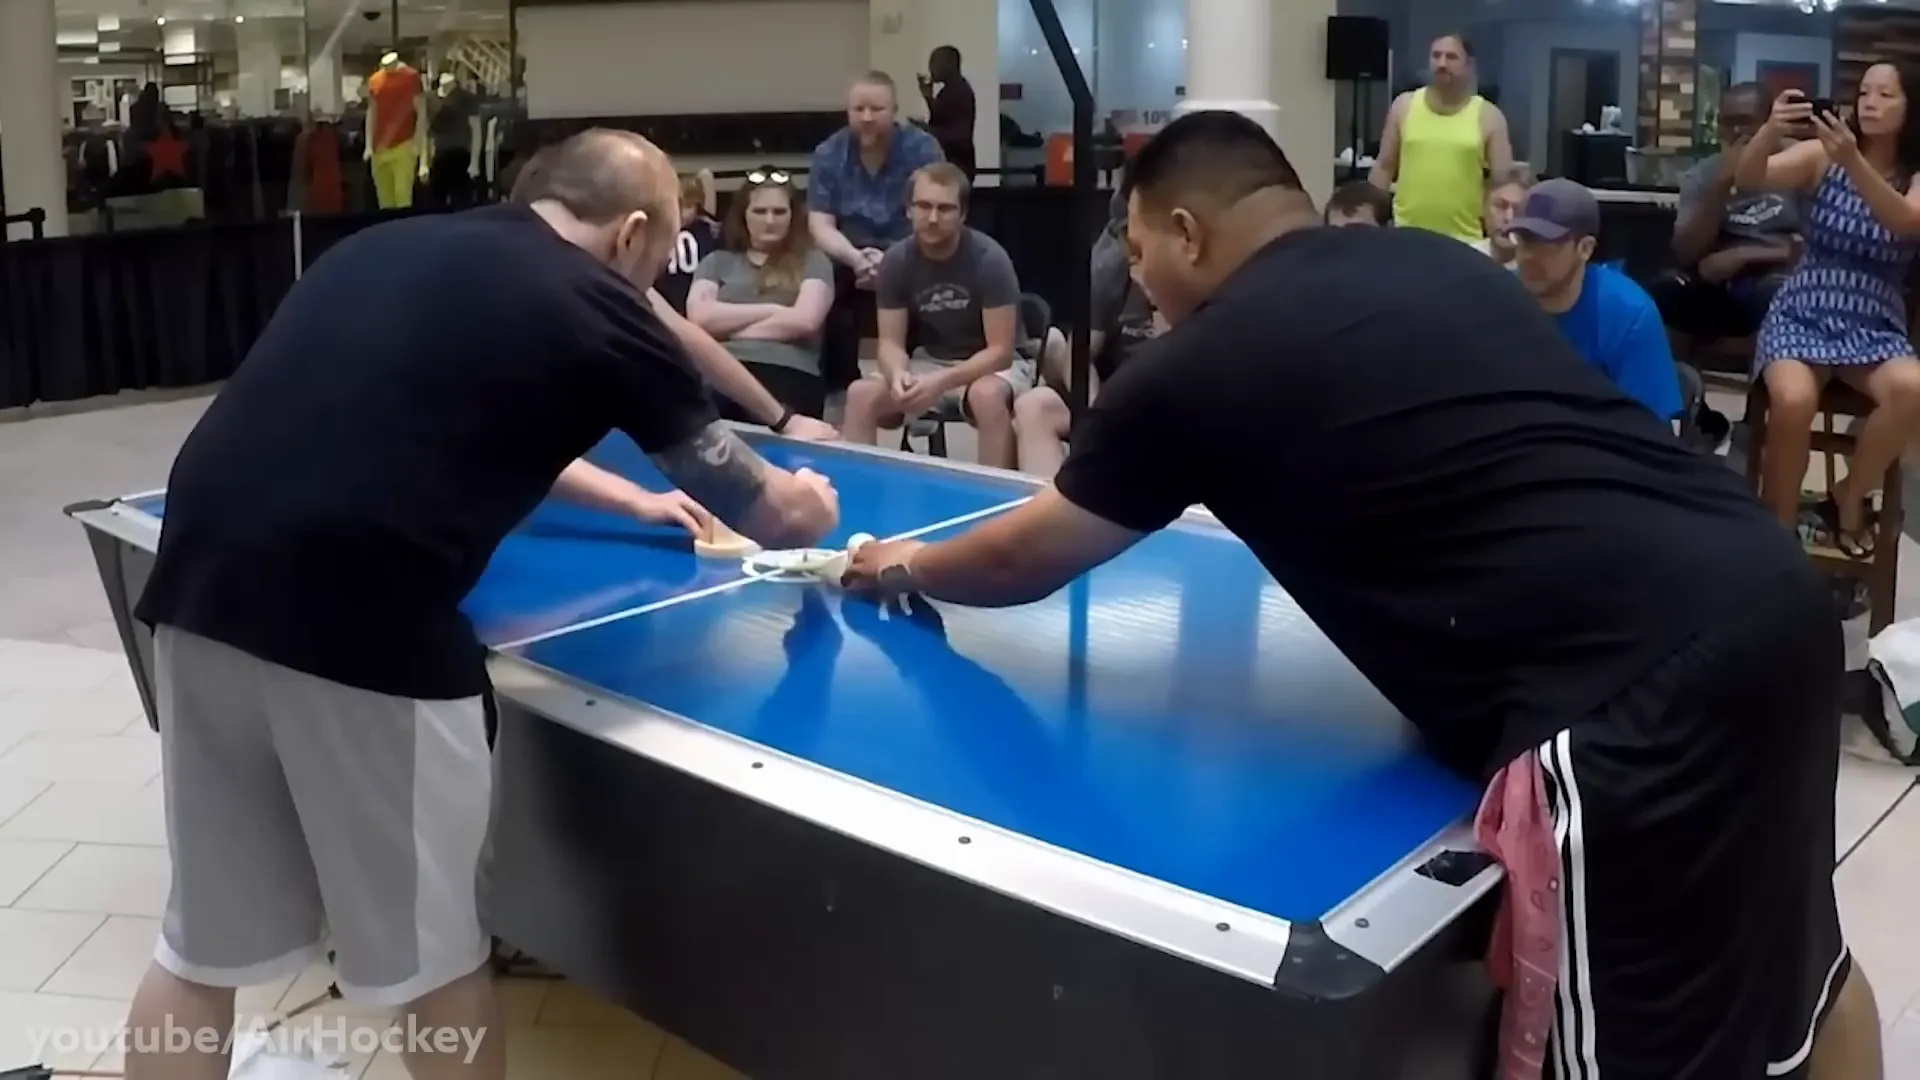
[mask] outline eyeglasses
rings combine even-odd
[[[745,177],[750,184],[788,184],[791,180],[790,174],[783,170],[768,168],[759,168],[748,172]]]

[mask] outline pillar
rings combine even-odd
[[[341,77],[339,50],[337,44],[331,51],[323,50],[310,58],[308,79],[309,107],[316,116],[337,117],[343,110],[343,85]]]
[[[358,15],[363,0],[349,0],[333,26],[328,29],[324,40],[313,38],[317,43],[308,59],[309,107],[314,115],[336,117],[344,110],[344,98],[341,59],[341,41],[347,29]]]
[[[1334,187],[1336,149],[1338,142],[1336,111],[1338,84],[1325,78],[1326,21],[1337,12],[1337,0],[1264,0],[1271,17],[1268,27],[1271,63],[1268,86],[1271,101],[1281,103],[1273,132],[1316,204],[1324,203]],[[1189,11],[1196,2],[1208,0],[1189,0]]]
[[[1180,113],[1215,110],[1237,111],[1257,121],[1278,140],[1282,135],[1279,106],[1273,101],[1275,21],[1291,21],[1291,15],[1276,17],[1274,0],[1186,0],[1185,95],[1175,110]]]
[[[1277,139],[1315,201],[1323,200],[1332,188],[1335,86],[1324,78],[1325,20],[1336,12],[1333,0],[1186,0],[1186,90],[1176,112],[1229,109],[1251,117]]]
[[[67,235],[66,176],[61,150],[63,95],[57,66],[55,0],[0,0],[0,137],[4,137],[4,156],[0,163],[6,213],[13,216],[37,208],[46,211],[45,233],[49,236]],[[28,238],[32,232],[24,225],[7,229],[7,239]]]
[[[281,81],[282,57],[271,20],[260,17],[235,25],[238,56],[237,101],[242,115],[252,117],[276,115],[275,97]]]

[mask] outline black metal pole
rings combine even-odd
[[[1091,276],[1087,263],[1100,227],[1097,199],[1096,163],[1093,150],[1094,106],[1093,94],[1077,60],[1053,0],[1030,0],[1031,8],[1069,94],[1073,110],[1072,155],[1072,200],[1074,250],[1080,256],[1080,272],[1070,277],[1068,310],[1076,314],[1070,336],[1070,384],[1067,395],[1071,415],[1082,416],[1087,405],[1090,362],[1090,326]]]

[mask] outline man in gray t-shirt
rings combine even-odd
[[[892,246],[883,259],[875,286],[879,358],[867,376],[849,387],[843,433],[848,441],[873,443],[878,430],[924,414],[965,418],[979,430],[980,463],[1007,468],[1014,466],[1013,399],[1035,382],[1032,362],[1017,353],[1019,283],[1010,259],[998,242],[964,224],[969,189],[964,173],[944,162],[919,169],[909,186],[909,215],[915,235]]]
[[[877,309],[905,314],[906,336],[917,355],[947,363],[960,363],[987,348],[984,311],[1017,307],[1020,287],[1011,260],[997,241],[965,225],[958,231],[953,248],[939,257],[925,253],[915,238],[892,245],[883,261],[876,291]]]
[[[1756,84],[1730,86],[1722,95],[1718,121],[1722,151],[1696,164],[1682,178],[1672,246],[1679,272],[1661,278],[1650,290],[1669,329],[1683,339],[1713,340],[1754,335],[1776,289],[1798,256],[1801,208],[1796,198],[1776,193],[1736,191],[1733,184],[1735,163],[1768,109]]]

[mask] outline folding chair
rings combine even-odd
[[[1017,355],[1038,369],[1052,325],[1052,316],[1050,304],[1037,294],[1023,293],[1018,302],[1018,324],[1021,340],[1016,346]],[[906,453],[914,450],[912,440],[917,437],[926,440],[929,455],[945,458],[949,454],[945,430],[947,424],[966,421],[959,401],[953,401],[904,424],[901,431],[900,449]]]

